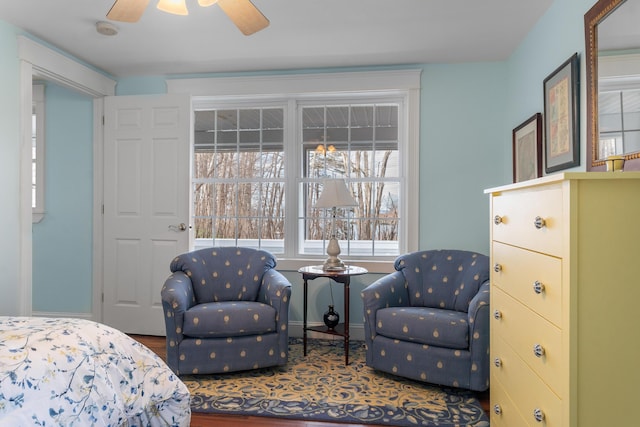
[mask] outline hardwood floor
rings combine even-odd
[[[370,425],[358,424],[332,423],[282,419],[278,418],[247,416],[225,415],[212,414],[192,413],[191,422],[191,427],[232,427],[245,426],[268,427],[334,427],[338,426],[343,427],[375,427]],[[140,342],[156,353],[164,360],[166,360],[165,337],[150,336],[132,335],[130,336]],[[489,392],[480,394],[479,399],[485,411],[488,412],[489,406]]]

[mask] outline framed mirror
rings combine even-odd
[[[605,170],[605,158],[612,155],[623,155],[626,161],[625,170],[640,170],[640,26],[636,25],[640,17],[640,2],[632,0],[598,0],[584,16],[585,32],[585,39],[587,114],[587,170]]]

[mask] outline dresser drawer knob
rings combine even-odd
[[[502,366],[502,362],[500,358],[496,357],[494,360],[494,363],[495,367],[500,368]]]
[[[500,415],[502,414],[502,410],[500,405],[499,404],[495,404],[493,407],[493,411],[496,415]]]
[[[544,412],[539,408],[535,408],[533,412],[534,417],[537,422],[543,422],[545,418]]]
[[[542,217],[538,216],[536,216],[534,223],[536,229],[541,229],[545,227],[546,226],[546,222]]]
[[[494,272],[498,273],[502,271],[502,266],[500,264],[496,263],[494,266]]]
[[[503,222],[503,218],[499,215],[495,215],[494,220],[494,224],[497,225],[501,224]]]
[[[545,354],[545,350],[543,346],[539,344],[535,344],[533,348],[534,355],[539,358],[544,356]]]
[[[497,309],[495,310],[494,311],[493,315],[496,320],[500,320],[502,317],[502,313],[498,310]]]
[[[536,280],[533,285],[534,292],[537,294],[541,294],[543,293],[545,289],[544,284]]]

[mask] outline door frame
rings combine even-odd
[[[89,96],[93,98],[93,162],[94,180],[93,221],[93,283],[92,316],[94,320],[100,320],[102,316],[102,283],[101,279],[102,267],[102,161],[103,139],[102,130],[103,96],[115,95],[116,81],[72,59],[46,47],[24,36],[17,36],[19,64],[20,130],[21,153],[20,178],[20,257],[19,281],[20,287],[18,312],[26,317],[32,315],[32,269],[33,253],[32,240],[31,169],[32,158],[31,149],[32,83],[34,77],[41,78]]]

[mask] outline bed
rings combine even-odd
[[[82,319],[23,317],[0,317],[0,427],[37,426],[188,426],[190,422],[190,395],[185,385],[154,352],[121,332],[102,324]]]

